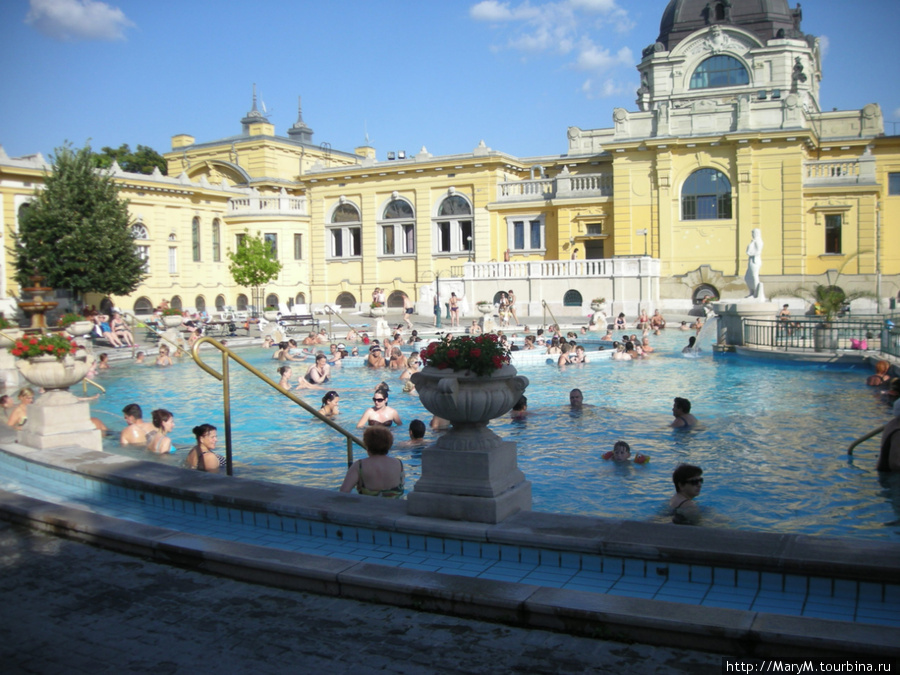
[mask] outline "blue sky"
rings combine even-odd
[[[418,151],[423,145],[435,155],[470,152],[482,138],[491,148],[520,156],[566,153],[566,127],[609,128],[614,106],[635,110],[636,65],[643,47],[655,41],[666,0],[483,0],[302,0],[107,0],[3,0],[0,4],[0,92],[0,142],[10,156],[50,152],[66,140],[82,146],[89,138],[93,147],[143,144],[165,153],[174,134],[187,133],[204,142],[240,133],[240,119],[250,109],[253,82],[280,136],[297,120],[297,95],[303,95],[303,119],[314,131],[313,140],[348,152],[368,138],[382,160],[390,150]],[[900,98],[894,50],[900,30],[900,3],[896,0],[804,0],[803,31],[822,37],[825,49],[821,102],[823,109],[858,109],[870,101],[881,104],[886,121],[900,121]],[[886,133],[900,133],[900,125],[886,124]]]

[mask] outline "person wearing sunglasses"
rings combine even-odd
[[[402,426],[402,421],[397,411],[388,405],[388,392],[380,388],[375,391],[373,398],[373,406],[365,411],[357,424],[357,428],[363,428],[367,426],[379,426],[389,427],[393,424],[398,426]]]
[[[703,482],[702,474],[703,470],[698,466],[687,464],[681,464],[673,472],[672,479],[676,489],[676,494],[670,499],[669,510],[672,516],[672,522],[676,524],[686,524],[695,525],[700,523],[700,510],[694,500],[700,493]]]

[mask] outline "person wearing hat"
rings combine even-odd
[[[900,398],[893,405],[893,419],[885,425],[882,434],[882,440],[880,453],[876,469],[879,471],[900,471]]]
[[[386,365],[381,346],[376,344],[371,347],[370,352],[366,360],[366,366],[370,368],[384,368]]]

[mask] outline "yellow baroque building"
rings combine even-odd
[[[111,298],[115,304],[140,313],[168,298],[176,306],[206,310],[254,305],[366,308],[375,287],[385,288],[391,306],[401,306],[404,294],[415,300],[420,314],[431,314],[434,293],[460,295],[464,309],[512,288],[526,313],[540,314],[545,304],[554,312],[583,313],[593,298],[606,298],[612,311],[634,314],[641,309],[686,310],[707,296],[742,297],[748,293],[743,278],[752,231],[759,228],[763,244],[761,279],[769,298],[783,297],[799,285],[824,281],[877,294],[879,307],[897,301],[900,279],[900,137],[885,136],[881,108],[872,102],[857,110],[823,112],[819,105],[821,58],[818,39],[801,31],[802,13],[784,0],[672,0],[662,16],[659,37],[642,52],[635,110],[614,109],[611,128],[568,128],[566,154],[521,159],[480,144],[470,151],[452,155],[390,153],[382,160],[368,144],[346,153],[315,143],[302,115],[283,137],[253,103],[236,136],[202,143],[185,134],[172,137],[168,176],[130,174],[111,169],[133,216],[136,243],[147,262],[148,278],[129,298]],[[6,249],[0,281],[3,297],[16,296],[9,241],[22,209],[42,182],[46,164],[40,156],[9,158],[0,148],[0,205]],[[225,254],[246,231],[264,234],[284,267],[260,299],[231,281]]]

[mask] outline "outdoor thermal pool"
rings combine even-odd
[[[900,540],[900,476],[880,477],[874,469],[878,439],[865,442],[848,458],[845,448],[855,439],[888,421],[889,409],[865,383],[867,369],[763,362],[705,351],[702,357],[688,360],[679,354],[688,334],[670,330],[652,341],[658,351],[645,361],[614,362],[604,358],[582,367],[524,366],[518,370],[530,379],[526,420],[497,419],[490,424],[495,433],[518,444],[519,465],[533,485],[535,510],[663,522],[663,506],[672,492],[671,471],[685,461],[703,466],[705,482],[700,498],[705,524],[732,528]],[[346,441],[270,387],[232,364],[232,412],[235,475],[337,490],[346,469]],[[149,420],[152,408],[171,409],[177,424],[172,436],[179,451],[158,460],[180,465],[193,441],[190,428],[206,421],[219,427],[220,450],[224,452],[222,385],[187,358],[170,368],[117,364],[98,376],[107,393],[92,405],[93,413],[117,433],[105,441],[107,451],[154,460],[146,451],[117,447],[123,405],[138,402]],[[390,402],[406,424],[413,419],[431,419],[415,395],[403,394],[397,372],[373,372],[349,363],[334,371],[331,385],[341,396],[339,423],[351,430],[371,400],[374,387],[384,379],[391,386]],[[702,427],[691,432],[670,429],[672,398],[689,397]],[[618,465],[601,458],[621,438],[652,458],[648,465]],[[405,425],[392,452],[405,462],[409,491],[419,476],[420,453],[399,442],[406,438]],[[249,347],[240,354],[276,380],[278,364],[265,349]],[[580,387],[590,407],[576,413],[568,407],[568,391]],[[317,406],[324,391],[302,391],[299,395]],[[219,370],[219,353],[204,351],[204,358]],[[305,371],[308,361],[294,364],[294,379]]]

